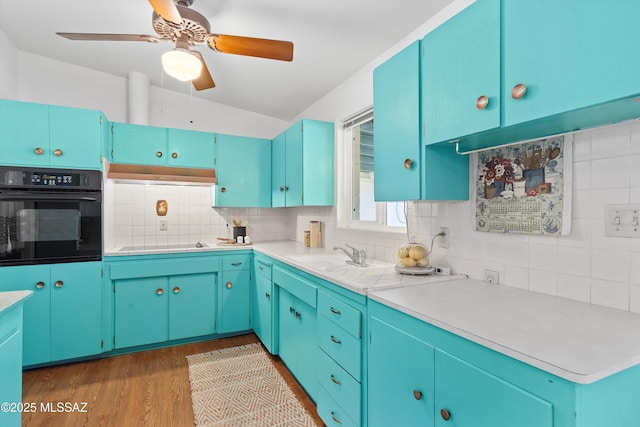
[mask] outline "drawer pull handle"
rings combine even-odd
[[[173,288],[173,292],[174,294],[178,294],[180,292],[180,288],[176,286],[176,287]]]
[[[263,270],[265,269],[261,266],[258,266],[259,270]]]
[[[226,287],[229,289],[233,287],[231,286],[233,286],[231,281],[230,281],[226,283]]]
[[[55,149],[53,152],[54,155],[59,157],[59,155],[60,157],[63,153],[61,149]]]
[[[336,343],[337,344],[341,344],[341,340],[336,339],[333,335],[330,338],[332,342]]]
[[[266,300],[267,299],[271,298],[270,297],[270,294],[269,293],[265,293]]]
[[[233,266],[238,266],[242,265],[242,262],[234,262],[230,264]]]
[[[332,419],[336,422],[340,424],[342,424],[343,421],[337,418],[336,417],[334,413],[334,411],[330,411],[332,412],[330,414]]]
[[[422,392],[421,392],[417,389],[413,391],[413,395],[416,400],[421,400],[422,396]]]
[[[330,311],[334,314],[339,315],[342,313],[340,311],[335,309],[334,307],[330,307]]]
[[[301,314],[300,313],[296,311],[295,316],[298,320],[299,319],[301,318]]]
[[[156,294],[160,296],[163,295],[164,292],[163,289],[159,288],[156,290]]]
[[[43,148],[39,147],[38,147],[34,149],[34,153],[37,155],[42,155],[44,152]]]
[[[45,283],[41,281],[40,281],[36,283],[35,287],[38,289],[43,289],[45,287]]]
[[[521,83],[516,85],[512,88],[511,94],[512,98],[516,100],[524,97],[526,93],[527,89],[526,85]]]
[[[451,415],[451,414],[447,409],[443,408],[440,411],[441,416],[443,420],[447,421],[450,419]]]
[[[338,385],[341,385],[342,384],[341,381],[337,380],[332,373],[330,377],[331,379],[331,381]]]
[[[481,110],[485,109],[488,105],[489,103],[489,99],[487,96],[483,95],[479,97],[478,97],[475,104],[476,108],[476,109]]]
[[[64,284],[64,282],[59,280],[55,282],[55,287],[57,288],[61,288]]]

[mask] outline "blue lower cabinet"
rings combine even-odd
[[[32,297],[24,303],[24,346],[23,365],[28,366],[98,354],[102,351],[102,295],[101,262],[82,262],[61,264],[0,267],[0,291],[27,290],[33,291]]]
[[[23,310],[22,304],[18,304],[0,313],[0,403],[4,405],[9,404],[9,407],[3,407],[0,411],[0,424],[4,427],[20,427],[21,423],[21,413],[19,405],[22,401],[22,332]]]
[[[220,320],[218,330],[219,333],[227,333],[245,331],[250,329],[250,303],[251,271],[247,262],[247,269],[228,271],[224,271],[219,294],[219,314]]]
[[[173,340],[200,336],[214,334],[216,324],[216,312],[213,308],[216,300],[216,289],[217,273],[201,273],[197,274],[169,276],[169,288],[170,292],[169,305],[169,339]]]
[[[333,422],[337,422],[330,416],[332,412],[338,412],[345,415],[355,425],[360,425],[362,402],[361,384],[336,362],[323,351],[318,351],[318,378],[319,386],[326,393],[320,393],[317,402],[318,408],[318,412],[325,422],[329,425]],[[329,415],[327,418],[327,411],[321,411],[321,407],[330,408]],[[322,398],[327,397],[326,401]]]
[[[318,387],[317,410],[319,416],[320,416],[327,427],[358,427],[359,425],[350,419],[343,407],[335,401],[331,395],[322,387]],[[401,426],[401,424],[391,424],[391,426]]]
[[[251,322],[251,326],[254,331],[263,344],[271,354],[278,354],[277,346],[275,344],[275,306],[276,297],[272,280],[272,268],[273,264],[268,259],[257,256],[254,259],[254,275],[255,279],[252,283],[251,304],[252,309]]]

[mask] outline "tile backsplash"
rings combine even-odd
[[[285,209],[258,209],[226,208],[212,207],[213,191],[211,187],[126,183],[107,181],[105,185],[105,250],[130,245],[160,246],[174,244],[190,244],[198,241],[215,244],[217,237],[232,237],[232,220],[240,217],[247,226],[247,233],[255,241],[282,240],[287,238],[287,213]],[[156,212],[156,204],[158,200],[166,200],[168,207],[167,216],[158,216]],[[160,221],[167,221],[167,230],[160,230]]]

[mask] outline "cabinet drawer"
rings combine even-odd
[[[320,347],[358,381],[361,381],[361,340],[354,337],[321,315],[318,319],[318,342]]]
[[[249,253],[244,255],[233,256],[225,257],[223,260],[223,271],[239,270],[250,269],[250,257]]]
[[[318,380],[320,384],[331,396],[335,402],[340,402],[340,405],[351,419],[360,423],[361,405],[361,385],[346,371],[325,353],[321,351],[319,357],[318,376]]]
[[[318,293],[318,312],[322,315],[342,328],[356,338],[360,339],[361,335],[361,312],[357,309],[334,297],[324,292],[320,291]]]
[[[346,411],[339,405],[336,402],[331,396],[323,387],[318,387],[317,412],[327,427],[357,427],[360,425],[349,418]]]
[[[265,260],[259,258],[255,258],[254,261],[255,265],[256,273],[271,282],[272,272],[272,263]]]
[[[279,268],[275,267],[272,272],[274,284],[286,290],[296,297],[300,299],[310,306],[315,309],[317,306],[317,288],[313,283],[299,276]]]

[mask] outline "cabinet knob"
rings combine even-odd
[[[404,168],[407,169],[411,169],[413,165],[413,161],[410,159],[408,158],[404,160]]]
[[[289,189],[289,187],[285,185],[284,190],[284,191],[288,191]]]
[[[295,311],[295,310],[291,305],[290,307],[290,313],[294,313]]]
[[[282,193],[284,191],[284,187],[282,186],[280,186],[279,189]]]
[[[421,400],[422,396],[422,392],[418,391],[420,390],[415,389],[413,392],[413,395],[416,400]]]
[[[440,410],[440,414],[443,420],[447,421],[450,419],[451,415],[451,414],[447,409],[443,408]]]
[[[476,101],[475,105],[478,110],[482,110],[486,108],[487,107],[489,102],[489,98],[487,96],[483,95],[479,97],[478,97]]]
[[[340,340],[336,338],[332,335],[330,338],[332,342],[336,343],[337,344],[341,344],[341,340]]]
[[[159,288],[156,291],[156,295],[160,295],[159,296],[163,295],[164,292],[163,289]]]
[[[171,157],[174,159],[178,158],[178,154],[175,152],[171,154]]]
[[[57,281],[56,281],[54,285],[55,285],[56,288],[61,288],[64,284],[64,282],[59,280]]]
[[[226,283],[226,287],[229,289],[233,287],[231,286],[233,286],[231,281],[230,281]]]
[[[176,286],[176,287],[173,288],[173,292],[174,294],[178,294],[180,292],[180,288]]]
[[[334,314],[339,315],[342,313],[340,311],[335,309],[334,307],[330,307],[330,311]]]
[[[34,153],[37,155],[41,155],[45,152],[44,151],[41,147],[37,147],[34,149]]]
[[[338,385],[341,385],[341,381],[337,380],[334,376],[335,375],[331,374],[330,378],[332,382],[333,382]]]
[[[45,283],[41,281],[40,281],[36,283],[35,287],[38,289],[43,289],[45,287]]]
[[[156,156],[160,158],[161,156],[162,158],[163,154],[161,151],[157,151],[159,152],[156,152]]]
[[[269,293],[265,293],[265,298],[268,299],[270,298],[270,294]]]
[[[223,193],[227,192],[226,191],[226,187],[221,187],[220,191]]]
[[[526,93],[527,88],[525,84],[520,83],[514,86],[511,92],[511,95],[513,99],[520,99],[524,97]]]
[[[301,314],[300,313],[296,311],[295,313],[295,317],[298,319],[302,318],[301,317]]]
[[[53,152],[54,155],[59,157],[59,155],[60,157],[63,153],[61,149],[55,149]]]
[[[332,412],[330,414],[332,419],[337,423],[341,424],[343,422],[342,420],[337,418],[335,415],[334,411],[330,411]]]

